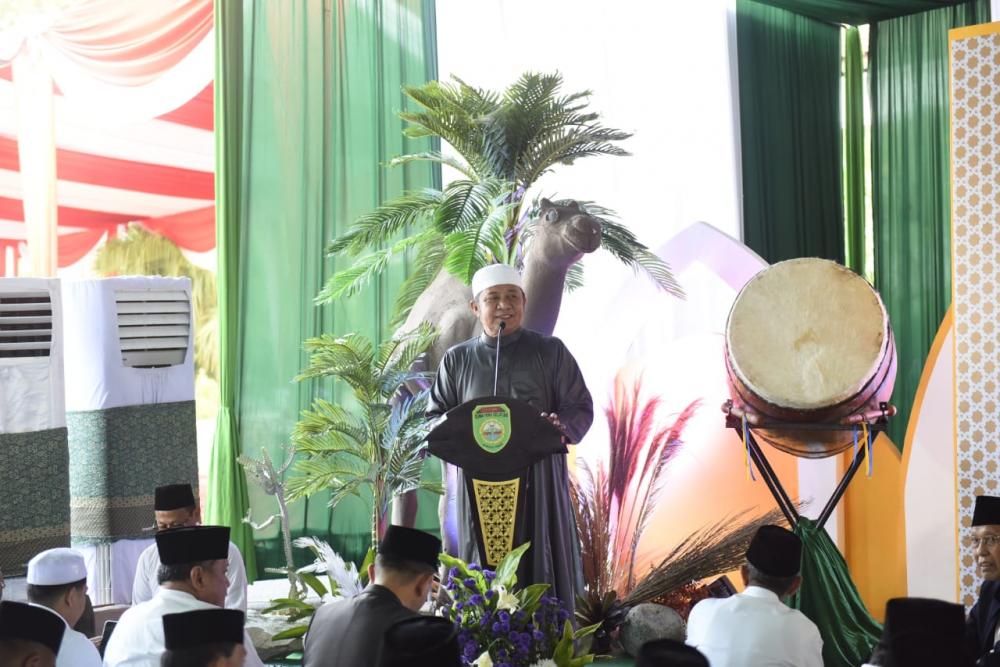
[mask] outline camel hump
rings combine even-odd
[[[424,361],[427,370],[436,371],[442,357],[449,348],[473,336],[478,322],[470,309],[471,289],[444,269],[441,269],[433,281],[418,298],[413,308],[400,330],[402,332],[413,330],[423,322],[427,322],[435,326],[439,333],[439,338],[429,350]]]

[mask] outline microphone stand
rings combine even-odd
[[[498,388],[499,360],[501,341],[501,336],[503,331],[506,327],[506,321],[501,320],[499,324],[498,331],[496,338],[496,352],[495,367],[494,388],[493,395],[496,396]]]

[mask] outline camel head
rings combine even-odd
[[[538,253],[536,256],[545,258],[548,262],[564,262],[567,267],[581,259],[584,254],[592,253],[600,247],[602,227],[599,221],[581,209],[576,201],[570,201],[565,205],[557,205],[543,198],[540,203],[539,215],[534,223],[531,253]]]

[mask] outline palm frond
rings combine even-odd
[[[456,180],[446,187],[442,201],[435,211],[434,226],[440,233],[445,234],[469,229],[482,223],[483,219],[504,202],[514,190],[513,184],[493,177],[478,181]]]
[[[421,243],[416,250],[417,255],[409,276],[400,287],[393,308],[393,313],[389,326],[390,330],[396,330],[404,324],[417,300],[432,282],[442,268],[446,254],[444,242],[444,237],[439,234],[434,234]]]
[[[639,241],[633,232],[623,225],[603,217],[595,216],[602,223],[602,246],[618,259],[635,271],[643,270],[656,285],[665,291],[679,298],[684,298],[684,291],[673,275],[668,265],[664,262]]]
[[[495,263],[506,263],[509,257],[505,235],[516,204],[501,204],[492,210],[479,225],[449,234],[445,239],[445,246],[447,254],[443,267],[465,284],[470,284],[473,275],[482,267]]]
[[[344,487],[353,487],[356,491],[366,480],[367,467],[359,465],[353,465],[348,461],[341,458],[331,459],[320,457],[312,457],[297,461],[294,466],[297,475],[290,478],[287,484],[288,496],[290,500],[306,497],[327,489],[336,491]]]
[[[366,426],[356,415],[340,406],[331,403],[321,398],[315,398],[312,404],[312,410],[303,410],[298,421],[294,427],[292,433],[293,438],[320,437],[335,433],[345,440],[350,440],[361,444],[368,436]]]
[[[403,155],[393,158],[385,165],[391,168],[417,162],[431,162],[450,167],[458,171],[470,180],[477,180],[478,176],[470,165],[454,156],[444,154],[438,151],[428,151],[412,154]]]
[[[334,375],[339,376],[344,372],[354,371],[360,368],[366,369],[371,366],[374,354],[371,342],[361,334],[352,333],[345,336],[337,337],[327,334],[305,340],[305,349],[310,355],[309,366],[297,379]]]
[[[583,286],[584,276],[584,271],[582,261],[579,261],[570,266],[565,279],[564,288],[566,292],[571,292]]]
[[[442,199],[443,193],[431,188],[406,193],[381,205],[373,211],[360,217],[353,223],[349,232],[339,237],[327,246],[328,257],[343,253],[356,256],[368,248],[374,248],[390,241],[401,231],[408,227],[419,228],[425,224]]]
[[[314,300],[317,305],[333,302],[353,295],[362,289],[384,272],[392,260],[412,248],[421,244],[435,233],[430,231],[400,239],[387,248],[380,249],[360,259],[353,262],[351,266],[332,275]]]
[[[630,133],[597,125],[583,125],[574,127],[564,127],[537,142],[532,144],[518,167],[515,177],[517,183],[532,183],[558,164],[569,165],[581,158],[604,155],[611,156],[627,156],[631,154],[614,143],[632,137]]]
[[[415,329],[395,335],[380,345],[373,370],[376,375],[376,381],[384,386],[383,376],[388,373],[395,373],[408,370],[416,359],[428,349],[438,337],[439,333],[435,326],[427,322],[421,322]]]

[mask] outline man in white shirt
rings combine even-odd
[[[174,484],[155,488],[154,511],[157,531],[173,528],[195,526],[201,523],[200,509],[196,504],[190,484]],[[160,563],[155,543],[144,550],[139,558],[133,583],[132,604],[136,605],[152,599],[159,587],[157,576]],[[231,609],[238,609],[246,613],[247,603],[247,577],[244,563],[238,547],[230,542],[228,549],[228,571],[229,583],[224,606]]]
[[[5,601],[0,603],[0,667],[54,667],[61,642],[66,626],[65,622],[49,610],[33,605],[16,602]]]
[[[104,655],[104,667],[160,667],[165,644],[162,618],[166,615],[204,609],[218,609],[224,603],[228,584],[226,576],[229,528],[214,526],[195,526],[170,529],[156,533],[156,544],[161,565],[159,575],[160,587],[152,599],[129,609],[123,614],[110,639]],[[263,667],[249,637],[244,632],[245,667]]]
[[[711,667],[823,667],[821,636],[816,625],[800,612],[785,605],[781,599],[796,593],[802,581],[800,574],[802,542],[794,533],[778,526],[762,526],[751,541],[741,573],[746,589],[741,593],[725,599],[707,599],[696,604],[688,619],[687,644],[695,647],[707,657]]]
[[[29,561],[27,573],[27,597],[34,605],[46,608],[61,618],[66,626],[56,660],[56,667],[101,667],[101,658],[96,648],[89,638],[73,629],[86,608],[87,576],[84,558],[80,553],[68,548],[55,548],[40,553]]]

